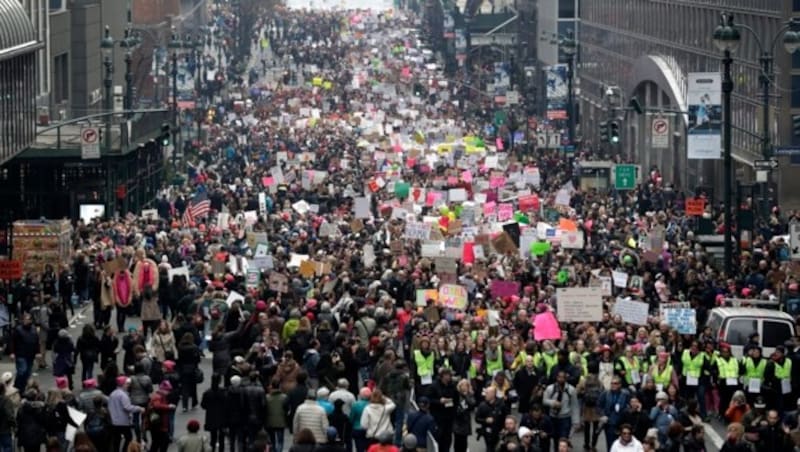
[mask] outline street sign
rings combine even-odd
[[[651,131],[652,149],[669,149],[669,135],[670,129],[668,120],[664,118],[654,118],[652,121]]]
[[[22,266],[21,261],[17,260],[0,260],[0,280],[14,280],[22,278]]]
[[[776,159],[771,159],[767,160],[754,160],[754,168],[757,170],[773,170],[778,168],[779,164]]]
[[[786,146],[782,147],[774,147],[774,155],[784,156],[788,156],[800,154],[800,146]]]
[[[614,169],[615,175],[615,190],[633,190],[636,186],[636,165],[615,165]]]
[[[99,129],[94,127],[81,127],[81,159],[100,159],[100,140]]]
[[[519,104],[520,98],[519,94],[517,91],[511,90],[506,92],[506,103],[509,105],[514,105]]]

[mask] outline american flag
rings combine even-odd
[[[210,211],[210,202],[206,193],[204,192],[196,195],[194,198],[190,200],[183,215],[183,222],[186,226],[192,223],[198,218],[206,217]]]

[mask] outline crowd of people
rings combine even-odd
[[[166,188],[157,203],[157,218],[132,215],[77,224],[74,263],[28,277],[14,289],[16,323],[7,346],[17,372],[0,375],[0,450],[55,451],[208,451],[387,452],[426,450],[431,438],[440,451],[567,452],[581,432],[583,450],[701,452],[709,448],[708,423],[722,422],[728,430],[721,449],[730,452],[786,450],[800,445],[800,344],[791,339],[765,356],[756,330],[741,357],[704,326],[710,311],[730,298],[783,300],[799,288],[783,235],[796,214],[774,209],[755,237],[751,251],[740,253],[735,274],[724,275],[695,239],[682,194],[653,169],[633,191],[582,189],[573,166],[599,155],[586,149],[575,159],[509,139],[507,126],[463,112],[464,90],[448,81],[416,32],[420,20],[409,11],[300,11],[280,8],[256,22],[252,66],[243,65],[251,76],[233,80],[205,126],[206,135],[188,166],[186,186]],[[593,321],[559,321],[559,288],[592,287],[613,275],[614,283],[603,295],[602,315]],[[695,310],[694,334],[660,316],[659,306],[673,301]],[[92,319],[73,340],[68,320],[76,299],[93,303]],[[633,300],[650,305],[645,324],[625,322],[614,305]],[[234,26],[236,17],[223,6],[214,6],[214,27]],[[184,435],[176,435],[176,411],[193,412]],[[724,223],[711,201],[705,215],[720,228]],[[235,51],[230,40],[217,43],[226,53]],[[266,78],[268,68],[278,68],[280,75]],[[619,274],[635,284],[616,284]]]

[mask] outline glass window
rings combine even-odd
[[[796,11],[800,11],[800,0],[793,0],[793,11],[798,12]]]
[[[767,347],[775,347],[779,345],[783,345],[785,341],[793,337],[792,331],[790,325],[784,322],[766,320],[763,322],[762,341],[762,346]]]
[[[792,68],[795,69],[800,69],[800,51],[795,51],[792,55]]]
[[[755,319],[730,319],[725,341],[732,345],[745,345],[749,340],[749,336],[752,332],[757,331],[757,324]]]
[[[791,108],[800,108],[800,75],[793,75],[791,85],[792,92],[791,93]]]
[[[558,18],[576,18],[575,4],[575,0],[559,0],[559,11]]]

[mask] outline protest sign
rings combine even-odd
[[[467,305],[467,292],[465,287],[454,284],[444,284],[439,289],[439,304],[447,308],[462,310],[466,309]]]
[[[680,308],[666,308],[661,310],[663,320],[671,327],[676,329],[679,334],[696,334],[696,313],[695,309],[682,307]]]
[[[416,289],[416,306],[427,306],[427,300],[432,300],[436,303],[438,300],[439,292],[435,289]]]
[[[614,305],[613,314],[621,317],[623,321],[636,325],[647,325],[649,306],[648,304],[643,302],[627,299],[618,300]]]
[[[520,283],[515,281],[507,281],[495,279],[491,281],[490,290],[491,296],[494,298],[500,298],[515,295],[519,295]]]
[[[557,315],[560,322],[593,322],[602,320],[603,307],[602,298],[602,294],[599,288],[561,288],[557,289]]]
[[[406,223],[404,233],[404,237],[408,239],[428,240],[430,236],[431,230],[431,225],[423,222],[410,221]]]
[[[288,277],[280,273],[275,272],[271,272],[269,276],[268,283],[270,289],[276,292],[283,293],[289,293]]]

